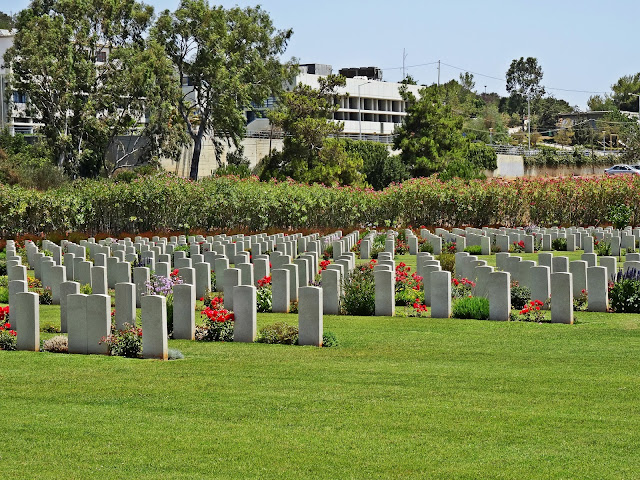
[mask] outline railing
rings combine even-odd
[[[533,148],[529,150],[527,147],[519,146],[506,145],[490,144],[492,145],[486,144],[491,147],[492,147],[497,154],[512,155],[516,155],[526,157],[535,156],[542,152],[542,150]],[[594,150],[593,154],[597,156],[606,155],[620,155],[623,150],[606,150],[603,154],[602,150]],[[565,155],[569,156],[573,155],[575,148],[569,149],[555,149],[554,153],[558,155]],[[586,148],[581,151],[586,156],[590,156],[592,153],[591,149],[586,149]]]

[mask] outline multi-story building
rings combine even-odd
[[[25,94],[18,92],[11,92],[7,96],[7,91],[8,77],[10,73],[10,68],[4,65],[3,57],[6,51],[13,45],[15,33],[15,30],[6,30],[0,29],[0,130],[7,128],[12,135],[17,133],[26,135],[33,134],[35,129],[40,125],[37,120],[29,116],[27,109],[27,98]]]

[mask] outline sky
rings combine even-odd
[[[402,0],[386,1],[326,0],[317,2],[286,0],[240,1],[216,1],[224,7],[261,5],[268,12],[279,29],[292,28],[294,32],[284,58],[296,57],[300,63],[320,63],[332,65],[335,73],[342,67],[376,66],[384,69],[384,80],[397,81],[402,79],[403,48],[406,52],[407,71],[422,85],[437,82],[437,61],[441,62],[440,78],[442,83],[458,77],[461,72],[468,71],[475,74],[475,91],[506,94],[504,77],[512,60],[522,57],[536,57],[544,72],[543,83],[550,94],[584,110],[590,95],[610,92],[611,86],[622,76],[640,72],[640,0],[611,0],[607,2],[587,0],[540,0],[536,2],[485,0]],[[30,0],[0,0],[0,10],[16,12],[28,6]],[[176,10],[180,0],[145,0],[159,12],[165,9]]]

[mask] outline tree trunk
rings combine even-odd
[[[202,135],[197,135],[194,139],[194,145],[191,163],[189,178],[195,181],[199,178],[198,177],[199,162],[201,153],[202,145]]]

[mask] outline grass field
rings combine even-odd
[[[335,332],[342,345],[326,349],[275,345],[202,343],[170,340],[170,347],[182,350],[184,360],[162,362],[112,357],[0,351],[0,400],[6,419],[0,451],[3,479],[46,478],[194,479],[199,478],[467,478],[561,478],[606,479],[637,478],[640,464],[640,316],[577,313],[577,325],[506,323],[485,321],[325,316],[325,329]],[[296,324],[296,315],[259,314],[259,326],[283,319]],[[58,306],[41,308],[41,322],[58,323]]]

